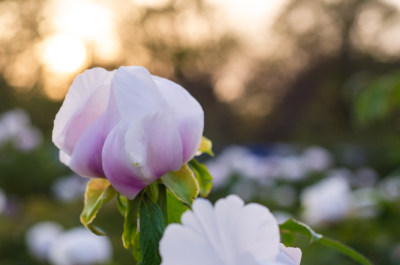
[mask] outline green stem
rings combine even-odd
[[[372,264],[367,258],[350,247],[347,246],[333,239],[323,236],[317,242],[321,244],[332,248],[353,259],[361,264],[368,265],[372,265]]]

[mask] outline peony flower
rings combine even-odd
[[[253,203],[246,205],[237,195],[231,195],[226,198],[218,200],[214,207],[206,199],[196,199],[193,204],[193,211],[187,211],[182,216],[182,224],[170,224],[166,229],[160,243],[160,252],[162,259],[162,265],[184,265],[188,264],[195,265],[199,264],[220,265],[296,265],[300,263],[301,253],[300,249],[287,248],[280,244],[279,228],[276,220],[267,208],[261,205]]]
[[[339,221],[347,216],[350,211],[351,193],[349,184],[344,175],[337,175],[338,171],[335,174],[303,190],[301,197],[301,203],[303,207],[303,216],[306,221],[314,225],[326,222],[332,222]]]
[[[134,198],[144,187],[153,182],[169,171],[174,171],[193,158],[200,144],[204,125],[204,114],[200,105],[184,88],[173,82],[163,78],[151,75],[144,67],[121,67],[117,70],[110,72],[100,68],[88,70],[76,78],[70,88],[63,104],[55,119],[53,133],[53,141],[60,150],[60,160],[81,176],[90,177],[104,177],[108,179],[115,189],[130,199]]]
[[[50,246],[48,257],[50,264],[57,265],[87,265],[104,263],[110,261],[112,254],[112,247],[110,241],[107,237],[102,237],[95,235],[88,230],[80,227],[68,230],[59,235],[52,243],[51,248]]]
[[[62,226],[57,223],[49,221],[44,221],[46,222],[41,222],[36,224],[27,230],[26,239],[27,246],[32,255],[39,259],[44,261],[47,260],[50,249],[56,238],[61,234],[63,230]]]

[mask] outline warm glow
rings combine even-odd
[[[136,4],[142,6],[152,7],[154,8],[161,7],[165,5],[170,1],[168,0],[131,0]]]
[[[78,39],[65,35],[58,35],[47,38],[44,42],[43,48],[41,52],[42,59],[46,66],[52,71],[61,73],[65,73],[72,72],[76,71],[83,66],[86,58],[86,51],[84,46],[82,42]]]
[[[245,49],[254,54],[265,54],[265,49],[270,46],[269,30],[275,20],[281,11],[289,1],[287,0],[249,0],[245,1],[241,0],[206,0],[207,3],[216,8],[217,12],[217,17],[221,18],[218,22],[221,26],[236,33],[245,46]]]

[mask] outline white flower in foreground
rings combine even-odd
[[[243,201],[236,195],[231,195],[226,198],[218,200],[214,206],[208,201],[204,199],[196,199],[193,205],[193,211],[187,211],[182,216],[182,224],[172,224],[167,227],[160,242],[160,252],[162,259],[162,265],[244,265],[298,265],[301,258],[301,250],[292,248],[287,248],[280,244],[279,228],[276,220],[267,208],[261,205],[252,203],[245,206]]]
[[[56,238],[56,239],[53,243],[49,253],[49,258],[50,264],[57,265],[86,265],[104,263],[111,259],[112,251],[111,244],[108,238],[95,235],[85,228],[75,228],[65,232]]]
[[[41,260],[46,260],[50,249],[52,244],[58,235],[62,233],[63,229],[60,224],[53,222],[47,221],[45,222],[37,223],[29,229],[26,235],[26,240],[27,246],[30,252],[37,258]]]

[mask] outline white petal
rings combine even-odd
[[[202,265],[206,264],[211,265],[224,265],[224,263],[220,261],[217,255],[209,255],[214,252],[214,249],[205,238],[191,230],[182,226],[175,224],[171,224],[166,229],[160,243],[160,253],[162,257],[162,265]]]
[[[154,75],[153,78],[164,98],[176,117],[182,141],[183,149],[183,161],[186,162],[190,160],[196,153],[200,144],[204,127],[204,113],[200,104],[191,96],[189,92],[179,85],[169,80]]]
[[[279,250],[279,228],[275,219],[266,207],[256,204],[250,204],[245,206],[242,200],[236,196],[230,196],[225,199],[218,200],[214,208],[207,200],[197,198],[193,204],[193,212],[189,211],[184,213],[182,217],[182,225],[178,225],[168,226],[164,235],[160,243],[160,251],[164,265],[208,264],[213,265],[243,265],[245,260],[249,265],[274,264]]]
[[[280,244],[280,249],[279,254],[276,261],[286,265],[300,265],[302,254],[301,250],[298,248],[286,247],[282,244]]]
[[[80,136],[88,125],[99,116],[103,113],[106,108],[109,95],[111,81],[113,73],[101,68],[95,68],[86,71],[76,77],[69,90],[62,106],[56,116],[54,123],[53,135],[52,138],[55,145],[69,155],[72,153],[74,147]]]
[[[261,260],[266,261],[271,261],[275,260],[279,250],[279,244],[280,240],[279,229],[277,222],[267,208],[261,205],[252,203],[245,206],[242,200],[235,195],[230,195],[225,199],[219,200],[215,206],[215,213],[221,235],[222,243],[228,249],[233,249],[239,255],[243,253],[249,253]]]

